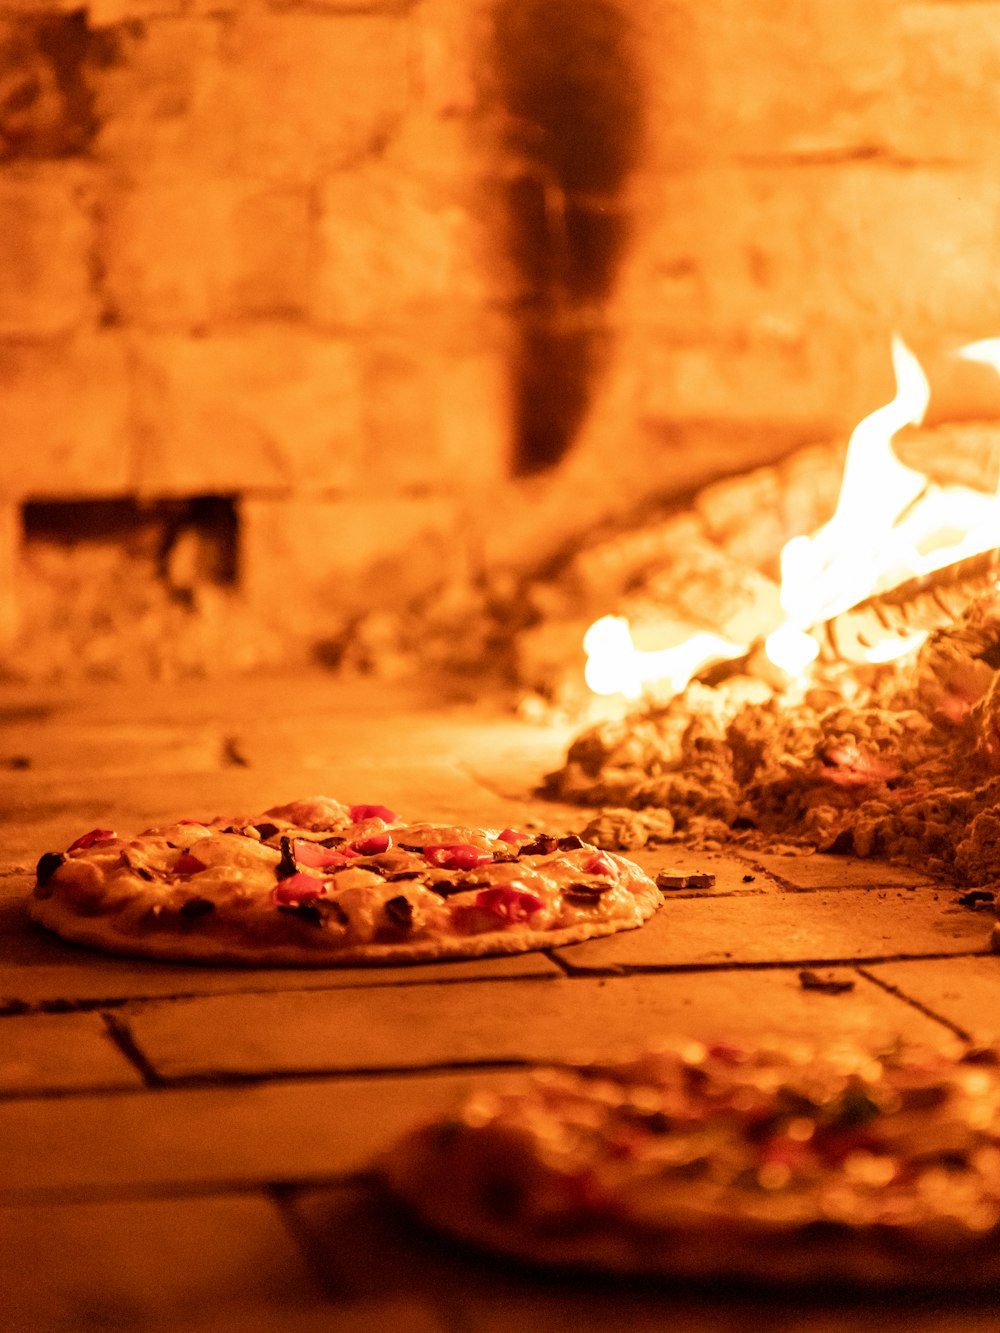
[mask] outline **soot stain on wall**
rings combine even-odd
[[[515,417],[514,468],[522,476],[551,467],[567,452],[585,416],[606,355],[609,337],[604,314],[630,233],[625,186],[638,157],[642,132],[641,80],[631,45],[628,19],[613,0],[499,0],[494,11],[492,63],[500,115],[502,150],[511,164],[504,194],[506,246],[525,293],[517,311],[511,370]]]
[[[88,68],[95,55],[95,36],[87,27],[86,15],[82,10],[63,14],[21,15],[0,19],[0,160],[18,158],[57,158],[81,153],[87,148],[98,128],[88,81]]]

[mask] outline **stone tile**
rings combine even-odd
[[[488,1294],[510,1284],[497,1279],[481,1261],[445,1246],[421,1228],[412,1225],[410,1217],[377,1187],[348,1185],[297,1190],[287,1204],[296,1221],[298,1234],[303,1237],[315,1269],[325,1274],[328,1285],[357,1301],[377,1294],[387,1298],[404,1294],[440,1302],[476,1281],[484,1281]]]
[[[383,1333],[449,1333],[434,1311],[415,1300],[403,1298],[390,1300],[374,1297],[364,1301],[319,1300],[306,1307],[284,1303],[272,1306],[266,1304],[249,1309],[241,1305],[207,1306],[185,1317],[182,1333]],[[143,1333],[176,1333],[178,1325],[168,1313],[164,1316],[153,1316],[141,1325]],[[101,1324],[92,1333],[106,1333],[107,1325]],[[76,1326],[65,1333],[80,1333]]]
[[[873,1296],[842,1302],[811,1294],[803,1300],[730,1289],[672,1288],[670,1284],[610,1282],[578,1273],[571,1276],[532,1271],[459,1246],[414,1225],[407,1214],[377,1192],[354,1186],[302,1190],[291,1206],[316,1268],[338,1289],[357,1300],[406,1296],[447,1308],[463,1333],[604,1333],[663,1333],[667,1328],[682,1333],[746,1333],[750,1330],[773,1330],[778,1333],[880,1333],[898,1319],[917,1333],[986,1333],[995,1314],[990,1300],[966,1305],[940,1297],[902,1303]]]
[[[189,117],[187,148],[201,161],[220,171],[304,182],[379,151],[397,123],[411,94],[409,32],[401,17],[360,11],[344,14],[302,11],[280,15],[240,9],[227,29],[218,67],[206,71],[196,116]]]
[[[27,918],[25,904],[32,880],[25,876],[0,876],[0,1011],[21,1005],[44,1006],[161,997],[404,985],[409,986],[433,982],[563,976],[563,970],[542,953],[385,967],[315,968],[222,968],[162,963],[114,957],[80,949],[33,925]]]
[[[574,969],[597,970],[745,963],[783,963],[965,953],[988,950],[990,921],[951,903],[947,893],[926,889],[874,889],[864,893],[820,892],[669,899],[642,928],[554,951],[557,958]]]
[[[502,1086],[515,1076],[509,1071],[491,1074],[465,1072],[392,1077],[298,1080],[250,1086],[152,1090],[44,1099],[19,1099],[0,1104],[0,1203],[50,1202],[83,1197],[116,1198],[171,1189],[223,1190],[276,1181],[329,1181],[364,1170],[410,1125],[448,1109],[477,1085]]]
[[[91,242],[89,219],[75,194],[79,181],[58,172],[43,168],[19,177],[4,178],[0,185],[0,333],[8,337],[41,337],[64,333],[80,326],[95,314],[95,302],[91,293],[88,253]]]
[[[262,187],[243,181],[186,178],[180,181],[152,181],[114,194],[101,205],[98,242],[104,273],[103,291],[120,319],[137,328],[188,327],[240,317],[290,314],[302,308],[310,280],[310,260],[314,252],[312,215],[304,188]],[[170,228],[163,228],[163,218],[169,216]]]
[[[994,148],[988,132],[998,113],[997,89],[994,74],[1000,54],[1000,42],[992,10],[976,5],[944,6],[933,3],[910,3],[900,9],[904,96],[901,100],[900,115],[892,131],[893,147],[914,159],[948,158],[960,162],[990,160]]]
[[[925,1301],[853,1298],[840,1302],[829,1298],[755,1295],[741,1289],[702,1290],[671,1292],[667,1284],[658,1292],[652,1284],[618,1285],[586,1278],[563,1284],[540,1278],[531,1283],[510,1281],[504,1300],[498,1301],[471,1286],[458,1294],[463,1333],[505,1333],[513,1327],[524,1333],[616,1333],[625,1326],[632,1333],[709,1333],[758,1333],[881,1333],[901,1319],[909,1333],[987,1333],[995,1314],[989,1296],[978,1307],[957,1305],[945,1297]]]
[[[919,960],[882,964],[866,969],[875,978],[977,1039],[1000,1039],[1000,955],[974,957]]]
[[[488,294],[481,257],[487,243],[469,209],[461,206],[460,195],[428,188],[390,162],[375,160],[349,173],[339,172],[324,180],[319,199],[324,257],[313,298],[312,316],[324,326],[358,328],[391,326],[401,316],[429,315],[446,304],[452,312],[476,310]],[[438,326],[428,320],[424,333]]]
[[[121,495],[129,485],[130,422],[123,341],[113,334],[80,334],[69,341],[6,343],[0,365],[0,394],[4,403],[4,489],[8,498],[31,494],[32,498],[91,496],[98,476],[102,495]]]
[[[22,537],[22,517],[20,505],[5,500],[0,502],[0,652],[6,652],[14,643],[21,626],[22,607],[19,587],[21,580],[20,556]]]
[[[931,875],[909,867],[878,861],[816,853],[805,856],[794,856],[752,852],[746,852],[745,857],[755,866],[761,866],[778,880],[795,888],[807,889],[872,888],[927,885],[934,883]]]
[[[274,321],[261,321],[243,327],[239,334],[219,333],[209,337],[151,333],[134,337],[136,408],[143,436],[136,456],[134,484],[152,494],[243,493],[250,477],[257,488],[307,487],[321,474],[327,487],[356,486],[362,473],[359,446],[361,395],[356,351],[344,337],[324,337]],[[311,532],[315,544],[322,529]]]
[[[333,625],[331,606],[342,616],[371,611],[373,570],[377,570],[381,601],[397,606],[438,584],[441,574],[441,550],[451,547],[464,550],[463,525],[454,493],[440,493],[432,505],[425,495],[360,495],[352,499],[296,499],[248,498],[241,507],[245,589],[251,603],[273,626],[315,637],[316,624]],[[309,429],[314,436],[327,437],[332,427],[315,419]],[[290,601],[287,594],[288,579],[294,580],[299,594]],[[304,457],[294,435],[286,433],[300,459]],[[362,476],[361,461],[354,459],[355,481]],[[356,440],[343,453],[347,462]],[[322,448],[333,448],[328,438]]]
[[[142,1053],[164,1079],[359,1070],[391,1070],[476,1063],[547,1062],[621,1049],[675,1029],[705,1033],[754,1030],[763,1023],[789,1032],[860,1031],[880,1024],[889,1028],[915,1023],[914,1011],[866,982],[839,997],[802,989],[794,968],[548,981],[458,983],[447,987],[416,987],[229,997],[150,1004],[128,1015],[129,1026]]]
[[[0,1019],[0,1094],[108,1088],[113,1089],[141,1086],[142,1079],[135,1067],[111,1040],[100,1017],[95,1014],[10,1016]]]
[[[621,853],[642,867],[653,879],[661,871],[677,871],[684,874],[707,873],[715,875],[715,883],[707,889],[687,888],[664,891],[664,898],[668,900],[680,896],[703,896],[716,894],[755,893],[780,890],[774,878],[755,863],[751,864],[732,855],[715,852],[696,852],[681,846],[667,845],[648,847]]]
[[[506,363],[498,348],[484,347],[481,329],[471,326],[460,335],[439,336],[433,343],[425,333],[416,341],[399,337],[366,339],[361,349],[364,414],[368,459],[367,484],[378,489],[424,489],[430,473],[460,478],[463,490],[485,493],[503,482],[510,462],[506,406]],[[403,301],[406,294],[380,284],[373,293],[352,264],[342,265],[337,287],[326,295],[341,321],[374,302]],[[336,215],[338,242],[344,243],[345,217],[350,217],[352,230],[360,225],[352,213]],[[399,439],[421,439],[420,450],[399,450]]]
[[[316,1285],[273,1204],[264,1197],[220,1197],[160,1201],[120,1202],[0,1208],[0,1287],[3,1291],[3,1326],[12,1330],[102,1330],[159,1327],[188,1328],[211,1312],[228,1320],[241,1314],[270,1312],[275,1329],[284,1329],[280,1312],[319,1303]]]
[[[128,178],[138,173],[145,178],[171,174],[170,169],[190,145],[192,123],[205,86],[219,66],[222,25],[211,19],[179,16],[168,21],[121,25],[114,34],[116,60],[92,71],[92,87],[98,130],[93,147],[95,157]],[[109,13],[108,22],[115,22],[115,10],[131,6],[133,0],[96,0],[89,22],[103,25],[102,13]],[[188,173],[194,168],[194,154],[185,158]],[[189,11],[192,7],[183,0],[176,8]]]
[[[397,1298],[377,1298],[349,1304],[338,1304],[329,1328],[331,1333],[371,1333],[375,1330],[390,1330],[394,1333],[445,1333],[446,1328],[451,1328],[450,1321],[445,1322],[445,1317],[422,1303],[404,1295]]]
[[[887,110],[893,106],[899,62],[898,5],[892,0],[813,0],[807,21],[793,22],[780,4],[770,3],[755,8],[751,21],[740,3],[723,3],[708,9],[696,6],[698,51],[704,72],[702,95],[707,104],[707,130],[733,154],[762,155],[855,148],[879,141]],[[804,67],[809,69],[808,81],[801,78]],[[697,99],[688,114],[700,105]]]

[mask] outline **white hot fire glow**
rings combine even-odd
[[[810,628],[899,583],[1000,545],[1000,481],[993,495],[959,486],[941,486],[898,460],[891,444],[900,428],[921,423],[931,395],[927,379],[915,356],[898,337],[891,346],[897,388],[893,400],[858,423],[849,443],[837,506],[831,519],[815,533],[792,538],[781,552],[781,608],[785,618],[765,639],[766,656],[792,678],[801,678],[820,651]],[[646,685],[656,682],[679,693],[703,667],[743,655],[749,647],[709,633],[698,633],[673,648],[651,651],[636,649],[627,618],[606,615],[591,626],[583,642],[588,656],[586,681],[594,693],[638,698]],[[892,661],[916,649],[927,635],[918,632],[906,637],[890,636],[867,651],[872,663]],[[990,339],[964,346],[957,355],[990,365],[1000,374],[1000,339]]]

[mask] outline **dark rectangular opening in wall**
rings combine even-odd
[[[220,587],[234,587],[238,581],[238,514],[234,496],[209,495],[150,501],[133,498],[27,502],[22,511],[24,546],[37,542],[118,546],[124,554],[154,562],[158,575],[181,600],[193,577]]]
[[[32,500],[22,505],[16,553],[17,625],[0,665],[15,678],[82,679],[169,679],[246,667],[259,659],[262,638],[248,634],[243,614],[240,560],[241,517],[236,496],[221,494],[146,500],[136,497],[71,500]]]

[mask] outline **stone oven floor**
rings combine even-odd
[[[234,683],[79,691],[3,686],[0,698],[0,1328],[13,1332],[137,1330],[252,1333],[478,1333],[769,1328],[791,1333],[877,1330],[900,1318],[910,1331],[995,1329],[997,1300],[948,1296],[891,1300],[678,1288],[530,1275],[417,1232],[379,1197],[365,1170],[404,1127],[448,1105],[473,1082],[510,1079],[512,1068],[643,1041],[666,1029],[715,1035],[767,1028],[813,1036],[891,1030],[926,1039],[995,1030],[1000,960],[988,950],[992,914],[959,905],[958,892],[905,869],[820,856],[699,856],[666,848],[635,854],[646,866],[712,869],[714,889],[673,893],[644,929],[544,954],[372,970],[218,970],[117,960],[80,951],[30,927],[23,908],[36,858],[97,824],[131,830],[183,814],[257,808],[317,791],[437,820],[516,824],[532,818],[559,831],[582,826],[581,812],[532,800],[531,785],[562,757],[569,731],[520,723],[484,703],[435,703],[409,693],[312,677],[253,679]],[[802,968],[852,985],[838,994],[802,987]]]

